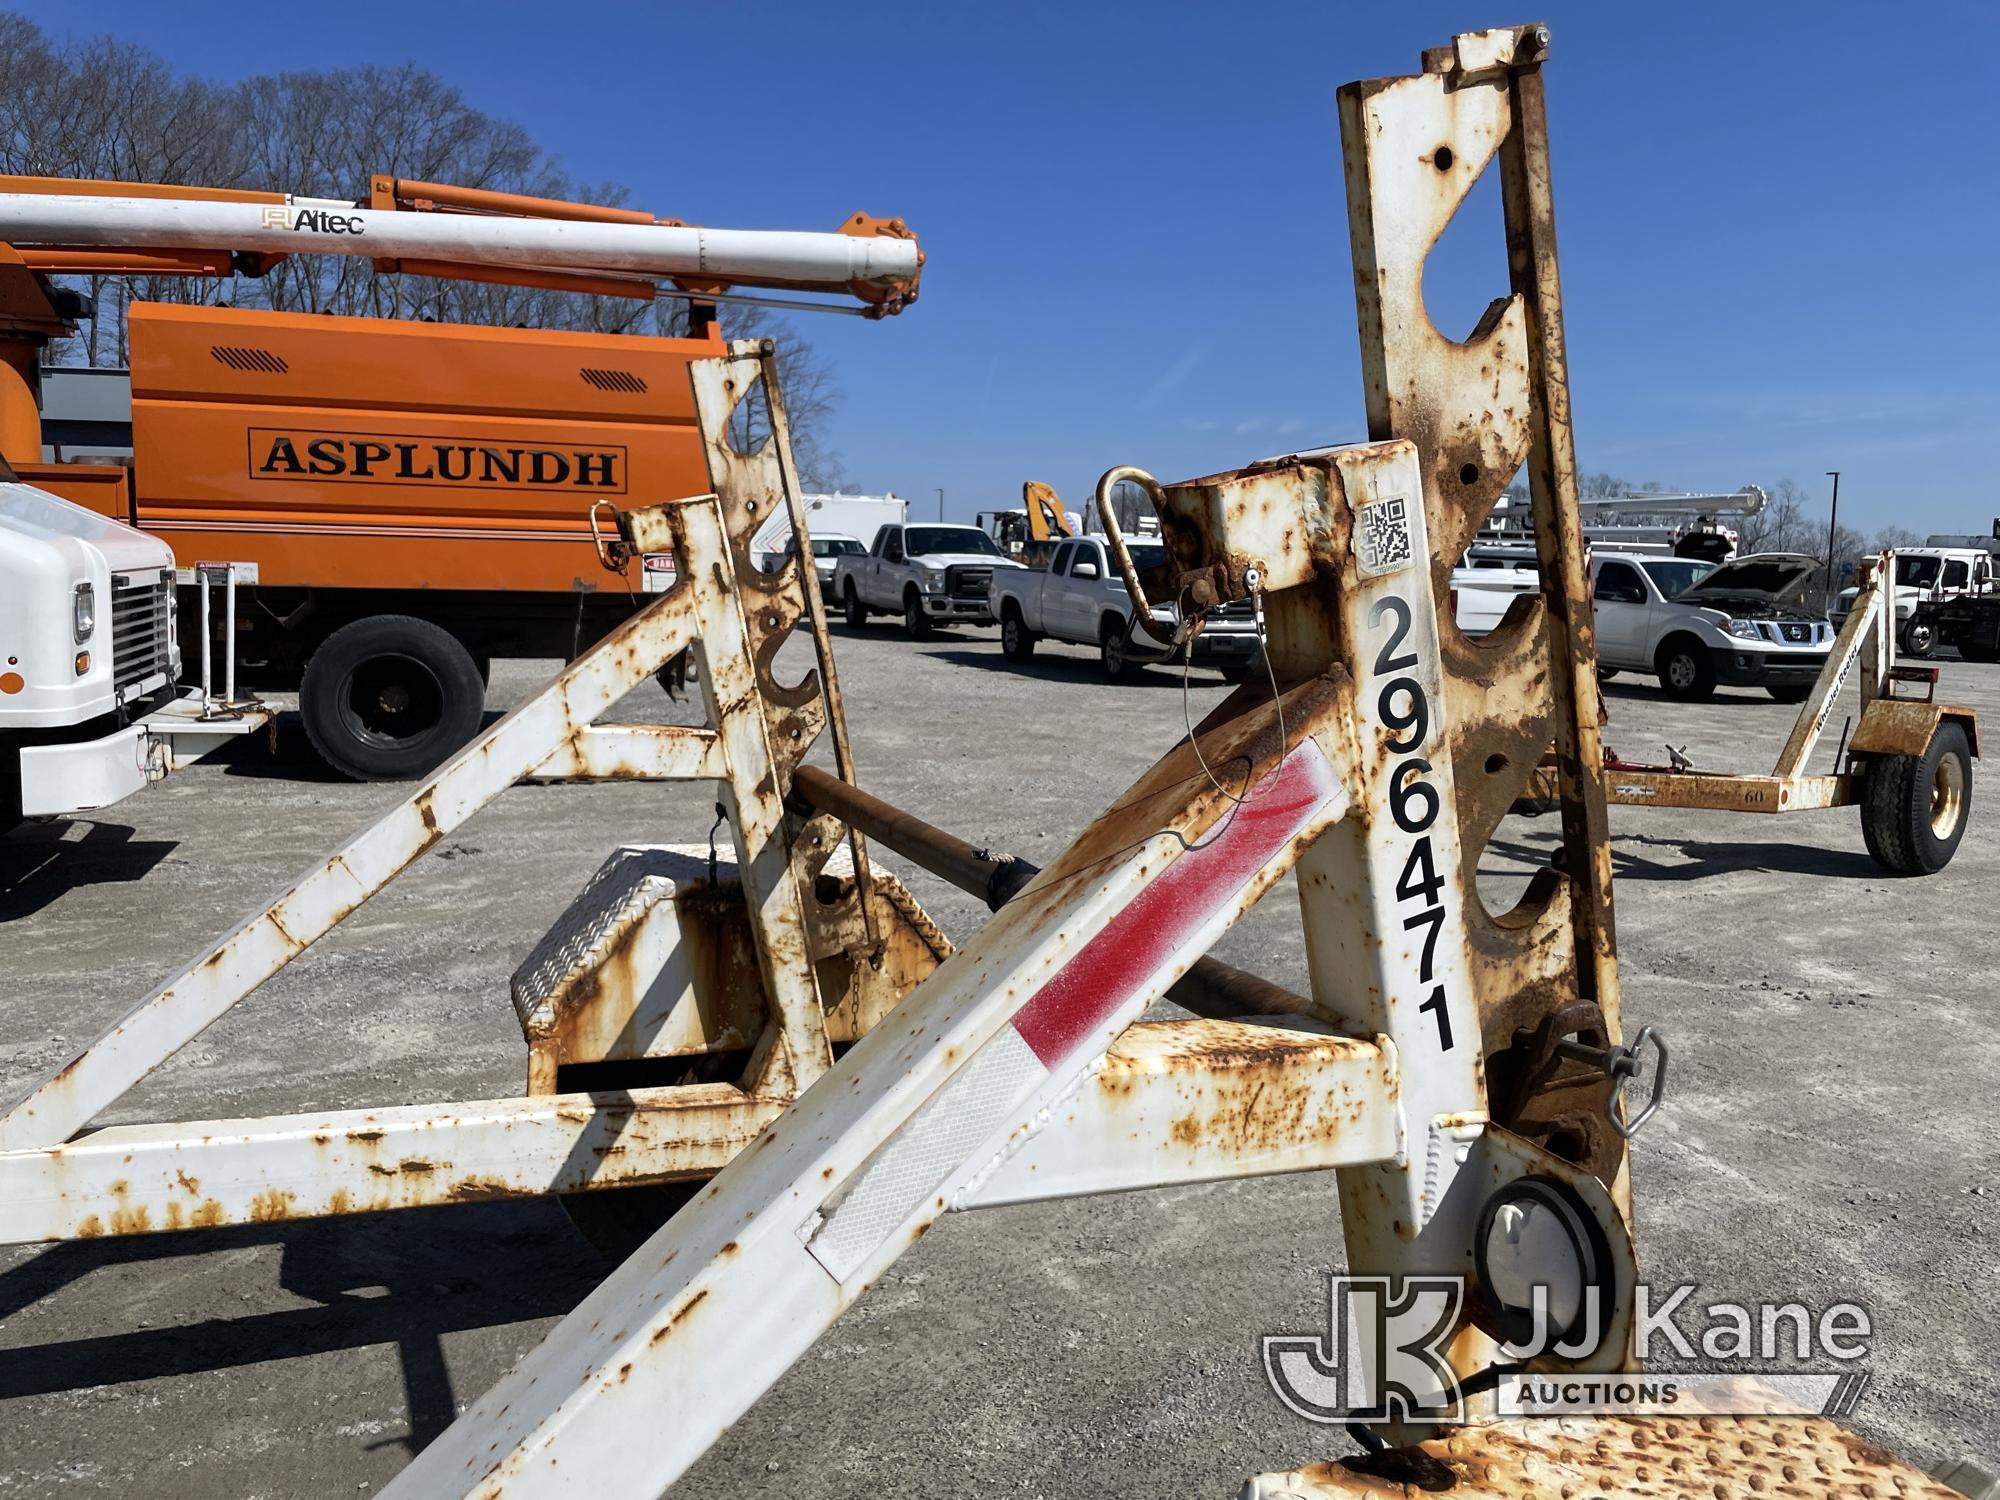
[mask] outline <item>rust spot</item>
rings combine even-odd
[[[95,1215],[90,1215],[78,1227],[77,1233],[79,1238],[89,1238],[100,1237],[105,1234],[105,1229],[100,1219]]]
[[[398,1164],[398,1169],[402,1172],[412,1174],[423,1174],[432,1172],[436,1169],[434,1163],[426,1159],[410,1157],[402,1159]]]
[[[343,1187],[335,1190],[328,1200],[327,1211],[330,1215],[342,1215],[351,1211],[351,1199],[348,1190]]]
[[[649,1344],[656,1345],[669,1336],[674,1330],[708,1295],[707,1288],[699,1291],[664,1325],[650,1338]]]
[[[116,1235],[130,1235],[147,1233],[151,1227],[148,1209],[143,1205],[120,1207],[112,1211],[110,1222],[111,1232]]]
[[[288,1191],[272,1188],[259,1193],[250,1204],[249,1218],[250,1222],[276,1222],[291,1218],[296,1195]]]
[[[1173,1140],[1184,1145],[1192,1146],[1198,1143],[1201,1135],[1200,1123],[1195,1115],[1189,1114],[1178,1118],[1172,1122],[1170,1133]]]
[[[735,1255],[739,1250],[739,1243],[733,1240],[724,1245],[721,1249],[720,1254],[725,1257]]]
[[[173,1230],[181,1228],[183,1224],[183,1209],[177,1200],[170,1200],[165,1208],[166,1229]]]
[[[211,1227],[221,1225],[226,1221],[223,1208],[219,1201],[211,1199],[205,1201],[196,1207],[191,1217],[191,1224],[197,1227]]]
[[[192,1196],[199,1196],[199,1180],[189,1175],[183,1170],[176,1168],[175,1175],[177,1184]]]
[[[351,1142],[357,1144],[371,1145],[383,1139],[386,1132],[379,1128],[352,1129],[346,1132],[346,1138]]]
[[[453,1183],[445,1195],[452,1201],[482,1201],[511,1194],[512,1186],[504,1179],[493,1177],[469,1177]]]

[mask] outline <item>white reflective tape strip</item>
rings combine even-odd
[[[1013,1026],[1003,1027],[965,1066],[914,1113],[907,1124],[868,1159],[841,1192],[809,1223],[808,1251],[838,1280],[845,1284],[892,1234],[919,1212],[928,1197],[938,1194],[983,1144],[1012,1123],[1009,1117],[1030,1099],[1049,1073]]]

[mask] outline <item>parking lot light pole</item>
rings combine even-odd
[[[1825,471],[1833,482],[1829,534],[1826,599],[1830,610],[1837,591],[1837,582],[1835,574],[1835,549],[1837,533],[1838,491],[1840,471]]]
[[[943,488],[938,488],[936,492],[939,500],[939,520],[942,524],[945,518],[945,492]]]

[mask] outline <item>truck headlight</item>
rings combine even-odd
[[[942,589],[946,582],[946,574],[944,570],[924,567],[921,571],[922,580],[928,589]]]
[[[1725,625],[1725,632],[1734,637],[1754,641],[1764,639],[1761,633],[1753,621],[1732,618]]]
[[[75,586],[73,612],[75,641],[80,644],[88,640],[94,632],[96,619],[94,585],[88,581]]]

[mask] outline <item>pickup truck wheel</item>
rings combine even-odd
[[[845,623],[850,629],[859,630],[866,626],[870,613],[860,599],[853,583],[849,581],[846,585],[842,602]]]
[[[931,622],[923,607],[921,596],[913,590],[906,594],[904,602],[904,619],[906,634],[913,639],[928,639],[932,633]]]
[[[1927,659],[1935,653],[1938,643],[1935,622],[1922,617],[1913,617],[1902,630],[1899,646],[1903,654],[1918,659]]]
[[[1597,679],[1601,682],[1607,682],[1617,677],[1620,669],[1600,666],[1595,669]]]
[[[326,637],[307,663],[300,690],[300,713],[311,744],[333,769],[356,781],[415,780],[436,768],[479,731],[486,690],[475,659],[458,639],[430,621],[386,614],[352,622]]]
[[[1004,613],[1001,626],[1001,642],[1004,656],[1011,661],[1024,662],[1032,658],[1036,643],[1035,635],[1028,630],[1017,608],[1009,604]]]
[[[1116,682],[1128,679],[1132,672],[1133,665],[1127,651],[1127,629],[1121,622],[1107,619],[1100,632],[1100,662],[1103,673],[1107,680]]]
[[[1700,699],[1712,696],[1716,685],[1716,674],[1707,650],[1698,640],[1688,636],[1676,636],[1663,643],[1656,656],[1656,671],[1663,690],[1670,696],[1683,699]]]
[[[1962,725],[1941,722],[1923,756],[1885,756],[1872,758],[1864,782],[1861,803],[1865,843],[1877,863],[1898,874],[1927,875],[1941,871],[1953,857],[1969,820],[1973,784],[1969,743]]]

